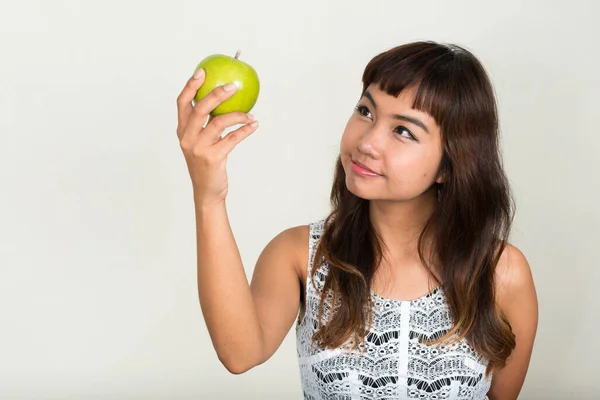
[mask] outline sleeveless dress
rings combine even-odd
[[[336,349],[319,348],[310,341],[316,330],[320,295],[328,269],[326,262],[320,266],[315,277],[316,290],[312,283],[310,273],[314,253],[324,227],[324,220],[310,223],[309,256],[307,280],[305,284],[305,313],[296,323],[297,351],[304,400],[368,400],[372,399],[467,400],[485,400],[491,384],[491,377],[484,376],[488,361],[479,354],[464,340],[443,346],[422,344],[419,340],[440,337],[452,327],[452,321],[442,286],[438,287],[426,295],[411,301],[402,301],[383,298],[372,291],[373,314],[372,325],[364,343],[356,350],[344,345]],[[330,300],[323,309],[323,322],[332,310]]]

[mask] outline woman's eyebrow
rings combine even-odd
[[[429,131],[426,126],[423,122],[416,118],[407,116],[405,115],[397,114],[393,114],[392,117],[393,119],[406,121],[418,126],[424,130],[425,132],[429,133]],[[373,97],[371,93],[367,90],[363,93],[363,96],[367,98],[372,104],[375,110],[377,109],[377,106]]]

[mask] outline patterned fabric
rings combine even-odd
[[[316,290],[312,283],[310,274],[313,255],[323,230],[323,220],[310,224],[310,240],[308,274],[306,285],[306,307],[302,319],[298,321],[296,327],[298,359],[304,398],[308,400],[356,400],[383,399],[484,400],[491,384],[491,377],[485,377],[487,361],[464,340],[444,345],[428,345],[421,343],[419,339],[430,339],[442,336],[453,326],[443,288],[439,286],[428,294],[412,301],[402,301],[383,298],[372,291],[373,307],[373,317],[372,326],[363,344],[356,351],[347,343],[336,349],[326,349],[312,343],[311,339],[316,330],[320,295],[328,269],[326,262],[320,266],[315,277]],[[323,311],[323,322],[336,307],[332,308],[330,294]]]

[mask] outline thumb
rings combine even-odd
[[[243,126],[229,133],[214,145],[219,147],[220,151],[227,155],[242,141],[255,132],[258,127],[258,121],[254,121],[251,123]]]

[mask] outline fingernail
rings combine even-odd
[[[248,119],[250,120],[254,120],[254,118],[253,114],[248,113],[247,116]]]
[[[258,121],[255,121],[249,124],[249,126],[253,128],[256,128],[258,125]]]
[[[235,83],[230,83],[224,86],[224,90],[228,92],[233,91],[236,87]]]
[[[202,68],[200,69],[192,76],[196,79],[197,79],[201,78],[204,74],[204,70]]]

